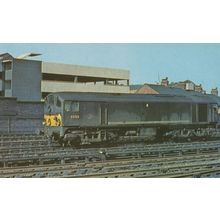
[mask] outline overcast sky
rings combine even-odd
[[[179,81],[188,79],[193,81],[198,84],[202,84],[208,93],[212,87],[220,87],[220,44],[0,44],[0,53],[8,52],[15,56],[28,52],[35,52],[42,53],[42,55],[39,59],[46,61],[84,65],[126,69],[130,70],[131,84],[141,84],[146,82],[153,83],[167,76],[170,81]]]

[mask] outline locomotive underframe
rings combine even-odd
[[[99,142],[126,141],[153,141],[176,140],[188,140],[204,138],[208,138],[213,136],[213,131],[215,131],[216,125],[215,123],[210,124],[204,123],[197,124],[186,124],[182,125],[176,124],[164,125],[158,124],[144,125],[108,126],[90,127],[92,126],[84,127],[62,127],[60,131],[60,127],[54,127],[54,129],[50,130],[51,134],[50,135],[54,139],[59,142],[63,145],[70,145],[87,144]]]

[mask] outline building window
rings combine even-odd
[[[12,62],[6,62],[4,65],[4,69],[7,70],[11,70],[12,68]]]

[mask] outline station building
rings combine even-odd
[[[16,58],[7,53],[0,54],[0,97],[16,97],[18,101],[39,101],[51,92],[63,92],[67,91],[72,92],[90,92],[113,93],[130,93],[129,80],[129,70],[106,68],[64,64],[44,62],[36,60],[26,59],[26,58],[39,55],[39,54],[30,53]]]

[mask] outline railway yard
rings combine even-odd
[[[27,59],[26,58],[40,54],[30,53],[15,58],[10,53],[2,53],[0,59],[0,177],[112,177],[116,178],[121,177],[220,177],[220,101],[217,88],[211,90],[211,95],[204,92],[201,85],[197,85],[189,80],[170,84],[167,77],[157,84],[130,85],[129,70],[72,65],[68,64],[48,63],[43,61]]]
[[[220,140],[210,141],[204,141],[180,143],[144,143],[140,142],[119,144],[115,145],[111,144],[111,146],[102,144],[92,145],[78,147],[61,147],[53,143],[43,135],[17,134],[18,135],[6,134],[0,136],[0,177],[107,177],[164,177],[219,177],[220,173]]]

